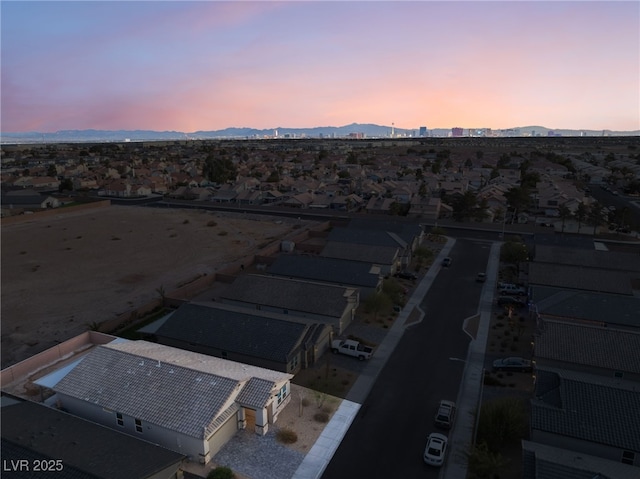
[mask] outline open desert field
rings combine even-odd
[[[283,218],[253,217],[195,210],[111,206],[104,208],[74,212],[63,212],[59,215],[32,219],[16,224],[2,225],[1,234],[1,338],[3,368],[87,330],[90,324],[108,320],[159,297],[158,289],[162,288],[167,293],[203,274],[212,274],[300,227],[300,221]]]

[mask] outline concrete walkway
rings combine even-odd
[[[417,286],[403,309],[383,340],[377,348],[374,355],[367,363],[363,371],[351,388],[340,406],[294,474],[291,479],[316,479],[321,477],[360,408],[373,386],[377,378],[403,334],[406,326],[406,322],[414,308],[421,312],[420,321],[424,315],[419,306],[441,268],[442,259],[448,255],[455,243],[455,239],[449,239],[423,278]]]

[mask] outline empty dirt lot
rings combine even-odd
[[[115,206],[75,212],[62,212],[58,215],[39,218],[35,215],[24,222],[1,226],[1,292],[2,364],[3,368],[87,330],[90,324],[108,320],[159,297],[159,288],[169,292],[203,274],[211,274],[300,227],[300,221],[266,217],[251,217],[193,210]]]

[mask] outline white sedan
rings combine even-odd
[[[428,437],[427,445],[426,445],[424,453],[424,460],[427,464],[435,466],[441,466],[443,465],[448,443],[448,439],[445,435],[438,433],[431,433]]]

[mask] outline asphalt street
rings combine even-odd
[[[440,471],[424,464],[422,457],[428,433],[436,431],[432,421],[440,399],[456,400],[464,368],[463,359],[467,353],[469,338],[462,329],[463,321],[477,313],[482,284],[475,281],[477,273],[485,271],[490,250],[490,242],[459,239],[449,254],[453,261],[449,268],[442,268],[420,305],[425,314],[421,322],[407,328],[381,372],[322,477],[326,479],[350,477],[384,478],[407,477],[438,477]]]

